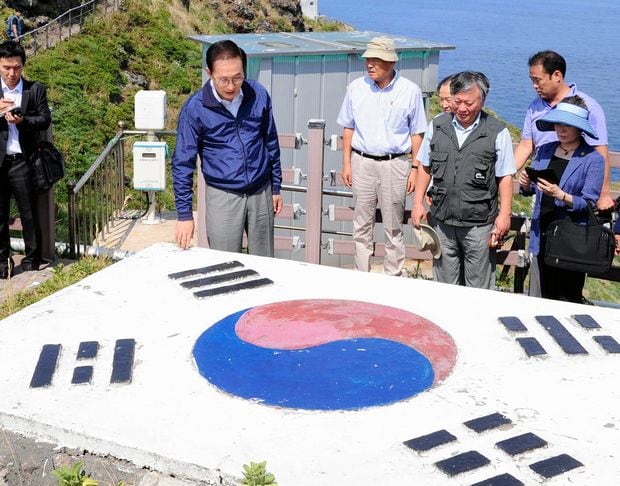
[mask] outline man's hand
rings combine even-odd
[[[345,186],[350,187],[352,186],[352,171],[351,164],[352,163],[348,162],[349,163],[343,162],[342,175],[342,179]]]
[[[272,195],[273,204],[273,208],[275,216],[278,216],[281,212],[283,206],[283,202],[282,198],[280,194],[276,195]]]
[[[407,194],[411,194],[414,191],[415,187],[415,180],[417,175],[416,170],[412,169],[408,177],[407,184]]]
[[[511,214],[504,214],[500,213],[495,220],[494,227],[493,231],[497,240],[500,241],[504,239],[510,229],[511,219]]]
[[[185,250],[190,247],[194,231],[194,223],[193,219],[186,221],[177,221],[176,226],[176,242],[179,247]]]
[[[415,228],[419,228],[421,221],[427,219],[427,212],[423,205],[415,202],[412,209],[411,220],[412,218],[412,224]]]
[[[615,253],[616,255],[620,256],[620,234],[616,234],[615,237]]]
[[[11,112],[7,112],[6,114],[5,112],[5,118],[7,122],[13,124],[17,125],[21,123],[23,120],[23,116],[19,116],[15,115]]]
[[[615,206],[615,202],[610,193],[608,192],[601,192],[601,194],[597,202],[597,208],[602,211],[605,211],[611,209]]]

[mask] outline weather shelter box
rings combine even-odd
[[[332,135],[340,135],[343,131],[336,121],[348,83],[366,73],[364,60],[361,56],[369,40],[380,35],[393,38],[399,57],[396,67],[400,74],[416,83],[422,90],[426,103],[435,90],[438,80],[440,51],[454,49],[455,46],[378,32],[364,31],[360,32],[324,32],[206,35],[197,35],[189,37],[202,45],[203,66],[206,67],[206,52],[210,45],[221,40],[230,39],[243,48],[247,55],[246,77],[260,82],[270,92],[276,125],[279,133],[307,133],[308,119],[325,119],[325,137],[328,141]],[[299,169],[306,174],[307,151],[305,147],[301,150],[286,149],[282,151],[282,167]],[[325,154],[325,173],[341,168],[343,154],[326,149]],[[291,194],[285,201],[305,205],[305,194]],[[345,229],[341,223],[326,222],[323,228],[336,230]],[[207,82],[208,76],[203,69],[203,81]],[[345,201],[337,198],[339,205]]]
[[[164,191],[166,185],[165,170],[167,151],[167,143],[156,141],[140,141],[133,144],[134,176],[134,189],[138,190],[155,191]]]

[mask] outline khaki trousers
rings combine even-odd
[[[380,207],[383,223],[385,243],[384,274],[397,276],[401,274],[405,258],[405,249],[402,225],[405,206],[407,180],[412,166],[409,157],[405,155],[391,160],[379,161],[364,157],[354,152],[351,159],[352,167],[352,187],[355,200],[353,228],[353,237],[355,244],[355,261],[357,270],[366,272],[370,271],[370,258],[374,252],[373,241],[376,207]]]

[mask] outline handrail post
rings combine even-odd
[[[308,167],[307,178],[307,197],[306,234],[305,260],[309,263],[320,264],[321,256],[322,216],[322,201],[324,158],[324,149],[325,145],[324,140],[325,120],[312,119],[308,121],[308,156],[307,163]]]
[[[71,260],[76,258],[75,240],[76,242],[76,217],[75,206],[76,208],[75,200],[76,196],[74,191],[75,185],[75,181],[70,180],[66,184],[68,196],[68,219],[69,241],[69,251]]]

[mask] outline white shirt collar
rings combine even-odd
[[[12,89],[9,88],[5,82],[4,79],[0,78],[1,83],[2,87],[3,93],[9,93],[7,92],[22,94],[23,88],[23,80],[21,77],[17,85]]]
[[[215,84],[212,79],[211,82],[211,87],[213,94],[217,101],[218,101],[224,104],[224,105],[229,104],[241,103],[240,102],[243,97],[243,90],[239,90],[239,93],[230,101],[222,99],[217,92],[216,87],[215,89]]]
[[[453,115],[452,122],[453,126],[463,131],[466,131],[475,129],[479,124],[481,116],[481,112],[480,112],[475,120],[473,124],[466,128],[462,126],[462,125],[458,120],[455,114],[454,117]]]

